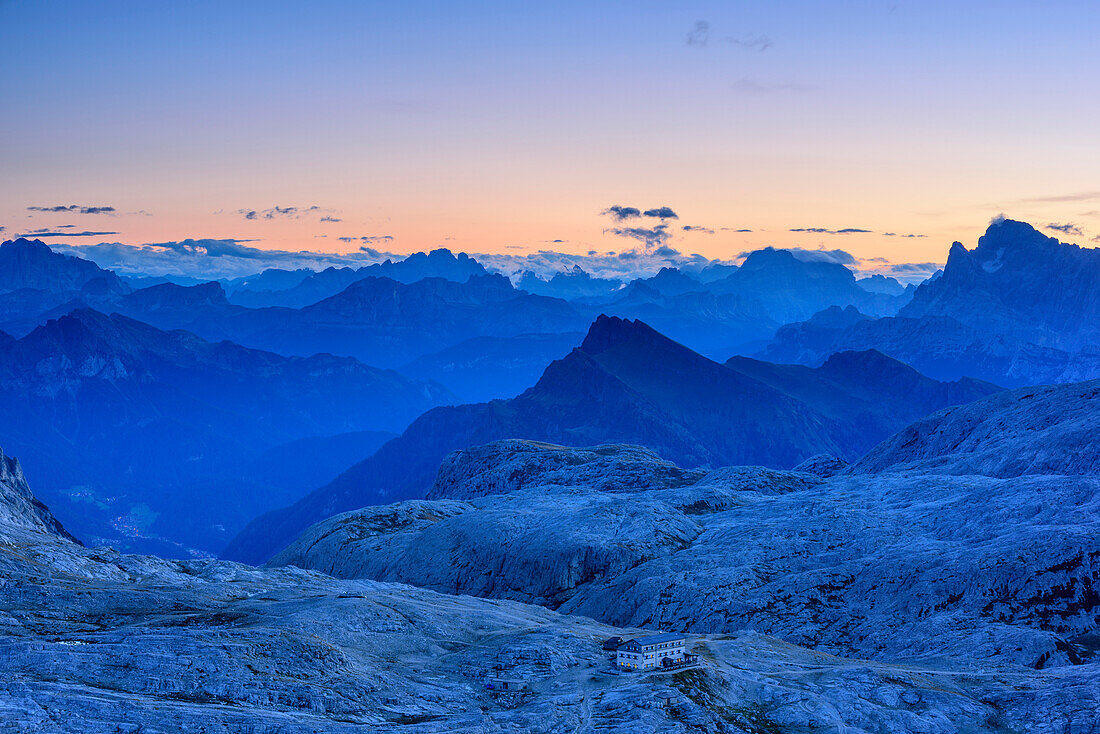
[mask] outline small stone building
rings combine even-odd
[[[651,670],[683,664],[687,658],[687,637],[679,633],[662,633],[632,639],[619,646],[616,651],[616,666],[624,670]]]

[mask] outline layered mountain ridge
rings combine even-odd
[[[1080,381],[1100,377],[1100,251],[1063,243],[1043,235],[1026,223],[1005,220],[992,223],[976,248],[969,252],[959,242],[953,245],[941,277],[928,280],[915,290],[912,300],[893,317],[873,319],[846,310],[784,326],[759,356],[770,361],[817,365],[835,351],[877,349],[941,380],[972,376],[1008,386]]]
[[[229,342],[211,343],[184,331],[166,332],[117,314],[109,316],[88,309],[74,311],[0,347],[0,417],[6,443],[40,479],[41,492],[76,534],[125,546],[152,535],[143,547],[171,555],[185,552],[153,537],[215,552],[231,526],[307,488],[238,477],[237,472],[265,450],[303,438],[371,431],[398,431],[425,409],[452,400],[443,388],[331,355],[296,358],[248,349]],[[337,473],[323,444],[315,446],[318,471]],[[342,439],[334,438],[332,459],[343,462],[349,455]],[[360,459],[370,454],[370,438],[362,437]]]
[[[255,562],[263,561],[309,525],[329,515],[363,506],[424,495],[442,458],[450,451],[506,438],[522,438],[580,447],[605,442],[641,444],[684,466],[750,464],[788,468],[815,454],[828,453],[853,459],[906,422],[958,400],[974,399],[998,389],[975,382],[943,387],[884,357],[868,354],[835,363],[820,377],[812,370],[781,378],[787,370],[758,364],[753,375],[748,361],[735,368],[716,363],[659,334],[645,323],[603,316],[596,320],[579,348],[548,366],[537,384],[512,400],[434,409],[419,418],[398,438],[383,446],[377,454],[292,506],[257,519],[224,550],[225,558]],[[859,384],[868,369],[885,370],[888,364],[899,378],[882,380],[878,407]],[[810,385],[800,398],[791,389],[800,377]],[[855,372],[848,380],[836,378],[847,369]],[[845,389],[855,405],[846,407]]]

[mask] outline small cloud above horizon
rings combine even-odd
[[[75,205],[68,205],[32,206],[25,207],[27,211],[43,213],[67,213],[90,214],[116,214],[116,209],[112,206],[99,206]]]
[[[356,242],[373,243],[392,242],[395,238],[391,235],[371,235],[367,236],[345,236],[336,238],[340,241],[347,243]]]
[[[47,237],[51,238],[58,237],[84,237],[107,236],[114,236],[119,234],[119,232],[109,231],[54,231],[68,227],[72,227],[72,225],[63,225],[62,227],[47,229],[33,230],[19,235],[19,237],[30,237],[34,238]]]
[[[663,206],[642,210],[638,207],[617,205],[612,205],[601,212],[602,215],[607,216],[618,222],[643,217],[657,218],[662,220],[669,219],[678,219],[679,217],[675,211],[668,206]]]
[[[1084,232],[1079,225],[1072,223],[1048,223],[1045,227],[1046,229],[1059,232],[1065,234],[1080,237],[1084,237]]]
[[[851,227],[835,230],[819,227],[812,227],[808,228],[795,228],[789,229],[790,232],[797,233],[814,233],[835,235],[872,233],[872,230]]]
[[[768,36],[760,35],[736,36],[728,35],[714,37],[714,41],[760,52],[768,51],[775,43]],[[711,43],[712,39],[710,22],[699,19],[688,33],[685,41],[686,45],[698,48],[706,47]]]
[[[264,210],[246,209],[240,209],[236,211],[247,220],[253,221],[261,219],[266,220],[273,220],[278,218],[299,219],[306,215],[322,212],[322,208],[316,205],[305,207],[288,206],[284,207],[278,205]],[[321,221],[341,221],[329,219],[323,217]]]

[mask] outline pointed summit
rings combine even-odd
[[[629,343],[639,344],[648,343],[654,345],[660,342],[672,342],[640,320],[633,320],[602,314],[593,322],[579,349],[591,355],[597,355],[614,347]]]
[[[26,289],[43,290],[54,292],[78,292],[94,281],[103,281],[95,286],[99,289],[122,294],[127,289],[115,273],[102,269],[91,261],[55,252],[41,240],[20,238],[0,244],[0,292]]]

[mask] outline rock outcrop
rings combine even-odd
[[[629,457],[636,449],[613,447],[580,450],[507,441],[453,455],[444,463],[431,500],[368,508],[330,518],[310,529],[271,563],[321,570],[339,577],[400,581],[435,590],[541,604],[611,624],[657,627],[697,633],[737,633],[750,629],[841,654],[895,661],[945,657],[1001,661],[1038,668],[1081,663],[1092,654],[1091,638],[1100,624],[1100,476],[893,473],[879,474],[833,473],[836,464],[818,459],[798,473],[738,466],[709,472],[691,482],[655,458],[600,462],[599,457]],[[994,399],[1025,405],[1030,398],[1018,392]],[[652,482],[637,481],[638,470],[652,466]],[[1077,457],[1077,446],[1058,445]]]
[[[997,477],[1015,477],[1027,475],[1100,475],[1100,379],[1081,383],[1023,388],[989,397],[971,404],[943,410],[914,423],[871,451],[850,469],[857,473],[897,472],[901,471],[954,474],[978,474]]]
[[[4,730],[21,734],[103,734],[120,731],[169,732],[415,732],[419,734],[583,731],[679,733],[690,730],[733,734],[746,731],[917,732],[1088,731],[1100,702],[1095,665],[1039,671],[995,663],[894,664],[836,657],[754,633],[693,637],[691,647],[705,662],[698,668],[667,675],[611,675],[600,642],[609,637],[641,633],[518,603],[447,595],[399,584],[343,580],[293,568],[261,569],[211,560],[169,561],[81,547],[27,517],[17,506],[25,499],[25,485],[9,461],[0,484],[0,622],[0,716]],[[516,693],[487,690],[486,683],[496,676],[523,680],[528,688]],[[431,522],[414,510],[400,521]],[[19,484],[17,500],[7,489]]]

